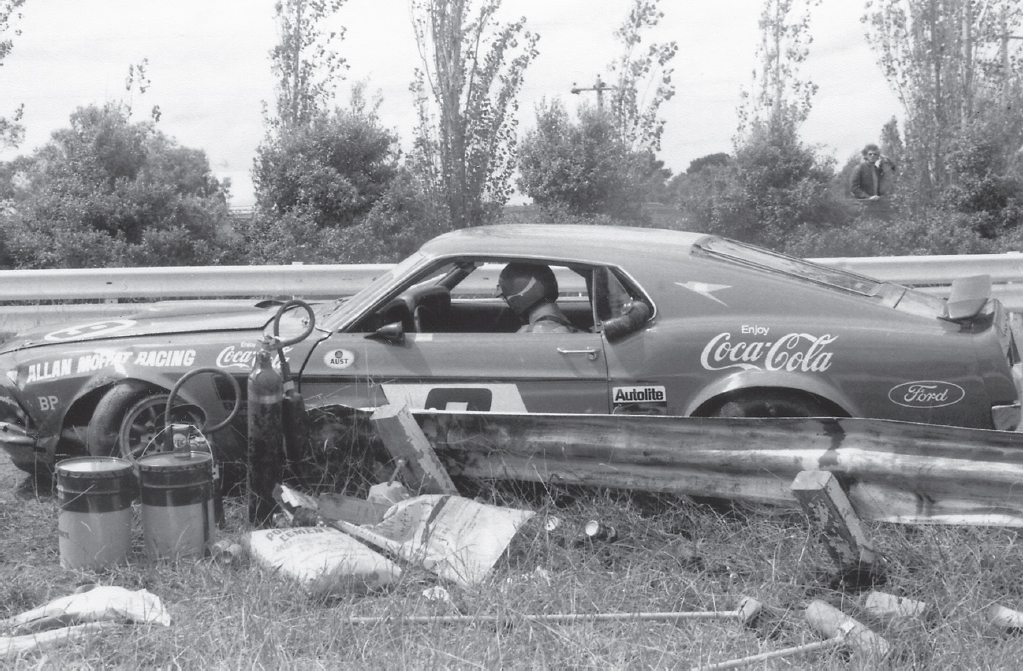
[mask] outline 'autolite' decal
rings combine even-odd
[[[732,368],[751,370],[802,372],[823,372],[830,368],[833,353],[827,348],[839,338],[829,334],[819,336],[806,333],[789,333],[773,341],[755,340],[744,340],[732,341],[732,334],[724,331],[709,341],[701,353],[701,365],[708,370],[721,370]]]
[[[888,396],[891,401],[900,406],[912,408],[936,408],[952,405],[964,399],[966,394],[965,390],[957,384],[941,381],[915,381],[901,384],[894,387],[890,390]]]
[[[614,387],[612,390],[612,401],[614,404],[637,403],[641,402],[646,403],[666,403],[666,394],[665,387],[661,386],[629,386],[627,387]]]

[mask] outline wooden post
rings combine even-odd
[[[411,480],[406,483],[413,492],[419,494],[439,494],[458,495],[459,493],[447,472],[436,455],[430,443],[406,406],[393,404],[377,408],[370,417],[385,447],[395,460],[405,460],[404,472]]]
[[[842,571],[858,568],[872,572],[876,561],[876,555],[848,498],[833,474],[827,471],[801,471],[791,485],[791,490],[814,523],[823,533],[823,540],[829,553]]]

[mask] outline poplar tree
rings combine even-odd
[[[614,34],[622,48],[621,54],[608,68],[613,77],[610,111],[620,139],[634,151],[646,150],[653,152],[660,151],[660,142],[666,121],[659,113],[662,105],[674,96],[675,88],[672,82],[673,69],[670,65],[678,50],[677,42],[652,42],[643,48],[644,36],[658,25],[664,14],[659,8],[659,0],[633,0],[627,18]]]
[[[517,99],[526,69],[537,54],[538,36],[525,30],[525,18],[501,25],[496,17],[502,0],[412,0],[413,25],[423,68],[418,70],[412,86],[419,118],[413,155],[414,170],[447,210],[453,228],[481,225],[494,219],[510,195],[516,145]]]
[[[271,126],[279,125],[285,130],[309,123],[317,114],[326,110],[334,96],[334,86],[347,64],[334,48],[333,43],[344,38],[344,27],[329,31],[325,26],[331,17],[338,12],[346,0],[279,0],[275,5],[279,42],[271,51],[272,70],[277,79],[276,90],[276,118],[271,119]]]
[[[16,36],[20,34],[20,30],[11,27],[21,16],[19,9],[26,0],[3,0],[0,4],[0,67],[4,66],[3,61],[9,54],[13,48],[13,39],[4,37],[5,33],[12,32]],[[24,130],[20,123],[23,112],[23,105],[18,107],[10,118],[0,116],[0,149],[11,147],[17,147],[23,138]]]

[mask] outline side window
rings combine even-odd
[[[652,305],[637,291],[630,291],[610,268],[595,268],[592,287],[594,310],[598,324],[609,340],[616,340],[636,331],[649,320],[652,314]]]

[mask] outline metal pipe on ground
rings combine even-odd
[[[674,621],[704,619],[736,619],[748,626],[754,623],[763,610],[763,604],[757,600],[750,597],[742,597],[734,611],[679,611],[657,612],[615,613],[563,613],[522,615],[521,619],[532,622],[563,623],[613,621]],[[416,624],[433,623],[496,623],[509,621],[518,616],[511,615],[429,615],[403,617],[381,616],[355,617],[346,620],[352,624],[376,624],[395,622]]]

